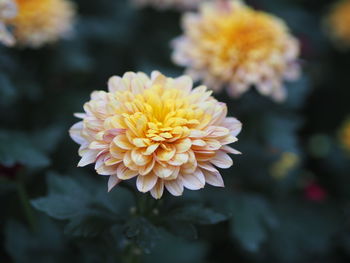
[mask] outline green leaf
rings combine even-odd
[[[187,221],[198,224],[207,225],[212,224],[216,224],[221,222],[227,220],[227,216],[221,213],[215,211],[209,208],[205,207],[201,205],[190,205],[188,206],[182,207],[177,209],[171,213],[171,218],[182,221]]]
[[[123,222],[130,206],[133,200],[129,192],[123,189],[116,189],[113,194],[106,192],[106,187],[91,180],[77,176],[74,179],[67,176],[63,176],[55,173],[49,173],[47,177],[48,185],[48,196],[32,200],[32,205],[37,209],[56,219],[69,221],[65,228],[65,233],[77,237],[93,237],[103,233],[115,224],[119,224]]]
[[[13,260],[13,262],[19,263],[36,262],[36,263],[61,262],[65,261],[65,242],[62,233],[57,225],[56,225],[46,217],[42,215],[38,215],[37,218],[38,228],[34,231],[30,230],[24,225],[16,221],[8,221],[5,226],[5,246],[6,250]]]
[[[33,145],[29,136],[23,133],[14,131],[10,131],[0,130],[0,164],[8,167],[12,166],[16,164],[22,164],[32,168],[37,167],[43,167],[48,166],[50,162],[46,155]]]
[[[115,218],[109,213],[104,213],[100,211],[96,210],[94,211],[90,211],[73,217],[70,221],[66,226],[64,232],[73,236],[78,237],[93,237],[98,235],[103,232],[108,230],[115,222]]]
[[[136,217],[131,219],[130,219],[125,226],[125,233],[126,237],[134,241],[136,245],[140,247],[145,253],[150,253],[151,249],[154,247],[160,236],[158,228],[155,226],[145,218],[143,217]]]
[[[166,230],[167,230],[172,234],[179,237],[189,240],[193,240],[198,238],[198,233],[196,227],[191,223],[187,221],[173,220],[169,220],[169,221],[166,225]]]
[[[234,239],[237,239],[246,250],[252,252],[257,252],[259,249],[263,241],[265,241],[267,237],[268,230],[277,226],[277,222],[276,218],[267,202],[259,196],[245,195],[240,196],[236,196],[232,201],[229,206],[232,213],[231,228],[231,234]]]
[[[69,219],[78,215],[83,207],[84,207],[84,203],[78,198],[73,198],[70,196],[54,195],[50,195],[47,197],[39,198],[34,200],[31,202],[34,207],[40,211],[41,211],[56,219],[62,219],[60,220]]]

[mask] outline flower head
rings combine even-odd
[[[260,93],[271,96],[276,100],[281,101],[285,98],[286,93],[283,84],[283,80],[295,80],[299,74],[299,67],[297,60],[299,53],[299,42],[291,36],[285,23],[278,18],[263,12],[257,11],[245,5],[239,1],[233,0],[231,1],[224,1],[206,2],[200,5],[199,13],[188,13],[184,15],[183,20],[184,35],[174,40],[174,48],[173,59],[175,63],[187,67],[187,73],[197,80],[202,79],[208,86],[217,90],[226,85],[231,95],[238,96],[247,91],[254,84]]]
[[[12,0],[17,6],[18,11],[13,16],[3,19],[3,23],[13,28],[13,35],[15,40],[19,45],[33,47],[39,47],[45,44],[57,41],[59,38],[64,37],[71,31],[73,22],[74,12],[73,4],[67,0]]]
[[[184,10],[189,9],[193,9],[197,7],[199,3],[203,1],[204,0],[133,0],[134,3],[138,6],[151,6],[158,9],[168,9],[172,8]]]
[[[115,76],[110,79],[108,84],[109,92],[97,91],[92,93],[90,101],[84,105],[85,113],[75,115],[83,119],[71,128],[70,133],[72,139],[81,145],[79,152],[81,159],[78,166],[83,166],[93,163],[98,174],[110,176],[108,184],[109,191],[121,181],[135,177],[138,190],[142,192],[150,192],[155,199],[162,196],[164,187],[173,195],[178,196],[182,194],[184,187],[192,190],[196,190],[204,187],[206,183],[216,186],[225,186],[218,170],[214,167],[227,168],[233,165],[228,153],[238,154],[238,152],[227,145],[237,141],[236,135],[241,131],[241,123],[234,118],[226,118],[227,110],[226,105],[215,100],[205,86],[199,86],[192,90],[192,81],[190,77],[168,78],[158,72],[153,72],[150,79],[146,74],[128,72],[122,78]]]
[[[329,28],[329,33],[333,38],[338,46],[346,47],[350,47],[350,1],[348,0],[341,0],[334,6],[332,11],[327,19],[327,25]]]

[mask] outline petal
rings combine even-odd
[[[124,164],[119,164],[117,171],[117,175],[119,179],[126,180],[130,179],[138,175],[138,171],[135,171],[131,170],[123,165]]]
[[[123,91],[128,89],[127,88],[124,83],[122,79],[118,76],[112,76],[108,81],[108,88],[109,92]]]
[[[153,157],[152,160],[147,164],[143,166],[138,169],[140,175],[145,175],[149,173],[153,170],[155,164],[155,160]]]
[[[222,147],[221,150],[227,153],[234,154],[242,154],[242,153],[233,148],[229,146],[226,146],[226,145]]]
[[[214,158],[210,160],[211,163],[220,168],[228,168],[232,166],[233,162],[229,155],[222,151],[218,151],[214,157]]]
[[[153,170],[157,176],[161,178],[165,178],[169,177],[176,171],[176,167],[169,165],[164,165],[164,166],[158,163],[157,162],[154,166]]]
[[[107,166],[103,164],[102,166],[101,166],[97,169],[96,170],[97,173],[101,175],[111,175],[116,173],[117,171],[118,165],[108,166]]]
[[[126,135],[122,134],[123,135],[117,135],[113,140],[114,144],[121,148],[122,149],[126,150],[130,150],[134,148],[134,147],[129,141]]]
[[[217,170],[213,165],[208,162],[198,162],[198,166],[201,168],[211,172],[216,172]]]
[[[242,123],[235,118],[231,117],[229,117],[224,120],[223,125],[224,126],[229,129],[231,133],[233,136],[237,136],[240,132],[242,128]]]
[[[151,195],[156,199],[160,199],[162,197],[164,189],[164,184],[163,180],[159,179],[158,180],[156,184],[152,189],[151,191]]]
[[[70,137],[77,143],[81,145],[82,144],[86,141],[81,135],[81,132],[83,128],[83,122],[81,121],[72,126],[69,131]]]
[[[176,149],[176,152],[179,153],[183,153],[187,151],[191,148],[192,143],[191,139],[187,138],[182,140],[177,141],[175,145]]]
[[[165,186],[166,188],[171,194],[175,196],[179,196],[182,195],[184,189],[183,184],[181,180],[172,180],[170,181],[164,181]]]
[[[157,176],[152,173],[149,174],[144,176],[138,176],[137,179],[137,183],[136,181],[137,188],[139,191],[144,193],[149,191],[156,185],[158,178]]]
[[[167,147],[171,149],[167,149],[159,148],[156,153],[157,159],[161,161],[168,161],[173,158],[176,152],[176,148],[174,147]]]
[[[191,77],[187,76],[182,76],[175,79],[175,84],[176,88],[180,89],[186,92],[186,93],[190,93],[191,90],[193,86],[193,82]]]
[[[221,139],[220,138],[220,143],[223,145],[230,144],[235,142],[239,140],[235,137],[231,135],[225,137]]]
[[[87,150],[83,155],[81,159],[78,164],[78,167],[82,167],[95,162],[98,154],[99,154],[100,151],[98,150]]]
[[[205,179],[204,175],[200,169],[198,169],[192,174],[186,174],[181,177],[184,187],[191,190],[197,190],[203,188],[205,185]]]
[[[108,191],[109,193],[112,189],[113,188],[122,181],[115,175],[111,175],[109,178],[108,183]]]
[[[209,134],[208,133],[208,137],[216,138],[219,137],[227,136],[230,132],[230,130],[228,128],[216,126],[209,126],[207,130]]]
[[[172,159],[168,161],[169,164],[175,166],[179,166],[187,162],[189,158],[189,157],[188,153],[177,153],[179,154],[175,154],[175,155]]]
[[[156,144],[153,144],[147,147],[147,148],[144,153],[146,155],[150,155],[158,148],[160,144],[158,143],[154,143]]]
[[[131,158],[134,163],[139,166],[141,166],[145,165],[150,161],[152,157],[145,155],[143,155],[141,150],[137,149],[133,149],[131,152]]]
[[[205,178],[206,182],[207,183],[214,186],[219,187],[224,187],[224,182],[219,172],[218,171],[214,172],[213,172],[206,170],[202,170],[203,173]]]

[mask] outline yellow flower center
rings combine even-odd
[[[232,11],[231,13],[223,14],[219,16],[215,13],[211,19],[213,21],[206,21],[209,30],[205,31],[204,38],[206,41],[216,43],[212,46],[217,48],[217,43],[219,43],[220,47],[217,51],[220,58],[227,61],[234,59],[238,64],[246,61],[257,60],[262,61],[267,58],[269,58],[274,52],[279,51],[284,47],[284,38],[280,36],[285,34],[286,29],[283,23],[276,23],[276,18],[273,17],[265,13],[256,11],[247,7],[240,7],[240,9]]]
[[[112,94],[112,98],[109,105],[114,115],[106,119],[105,126],[109,128],[124,128],[129,142],[140,148],[145,148],[146,154],[150,154],[154,152],[159,145],[161,150],[168,152],[172,152],[176,150],[171,145],[180,139],[187,138],[193,129],[199,130],[210,122],[212,116],[206,113],[205,109],[211,103],[207,101],[202,105],[190,102],[196,98],[197,94],[185,95],[184,91],[174,88],[165,88],[160,85],[154,85],[141,93],[135,94],[129,91],[118,91]],[[210,95],[211,91],[206,94]]]

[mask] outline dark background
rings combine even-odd
[[[334,1],[306,0],[247,0],[250,5],[282,17],[301,42],[303,75],[298,81],[286,84],[289,96],[285,103],[278,104],[260,95],[253,89],[239,99],[230,99],[224,91],[214,96],[228,104],[229,115],[237,117],[244,125],[235,148],[244,153],[240,156],[233,156],[234,166],[222,172],[226,185],[225,189],[208,187],[200,191],[185,191],[184,197],[174,197],[167,194],[159,201],[155,201],[148,195],[134,193],[134,182],[119,186],[110,193],[106,193],[106,178],[96,175],[92,167],[76,168],[79,158],[77,152],[78,146],[68,137],[68,128],[77,121],[73,116],[73,112],[79,112],[93,90],[105,90],[108,77],[130,71],[143,71],[148,73],[156,69],[169,76],[180,76],[184,70],[171,63],[170,41],[181,33],[180,22],[181,13],[174,10],[161,11],[150,8],[136,9],[125,0],[75,0],[78,12],[74,37],[37,50],[0,47],[0,223],[2,227],[0,234],[0,262],[122,262],[215,263],[244,262],[341,263],[350,261],[350,170],[349,155],[339,142],[339,131],[344,121],[349,117],[350,81],[350,50],[338,50],[322,25]]]

